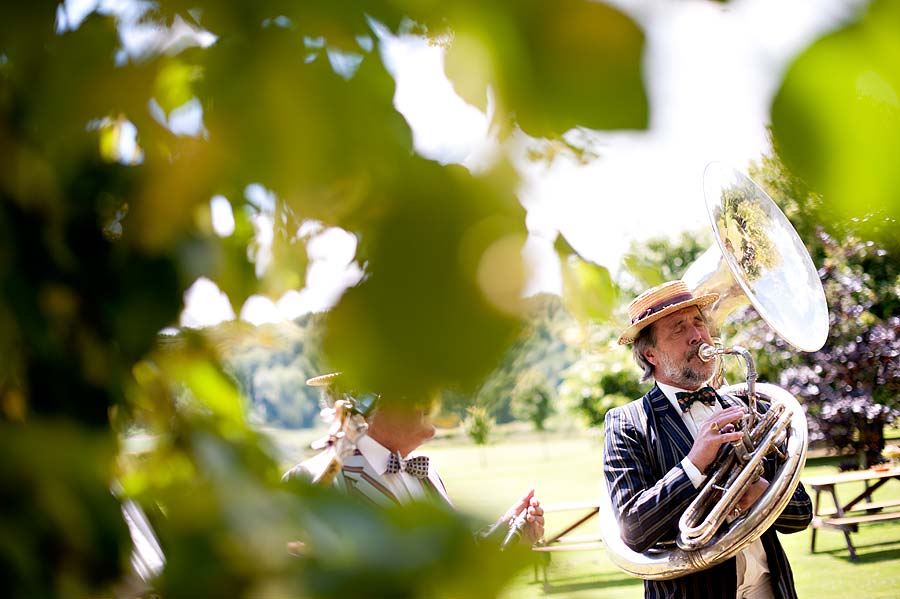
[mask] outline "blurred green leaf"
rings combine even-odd
[[[190,360],[184,355],[180,355],[167,366],[176,379],[183,382],[197,401],[230,424],[239,426],[244,424],[244,408],[242,399],[232,381],[219,369],[205,359]]]
[[[170,59],[161,67],[156,77],[154,97],[162,108],[167,114],[177,107],[181,106],[195,96],[191,85],[200,78],[201,72],[198,66],[187,64],[177,59]]]
[[[489,88],[495,95],[502,125],[508,114],[529,136],[556,137],[577,126],[595,129],[642,129],[647,126],[649,107],[641,76],[641,65],[644,37],[638,25],[622,12],[605,4],[586,0],[564,0],[550,3],[534,0],[512,2],[497,0],[490,2],[468,2],[455,5],[447,17],[453,35],[446,55],[446,70],[458,93],[468,102],[485,110]]]
[[[447,507],[424,503],[382,509],[331,487],[315,487],[300,479],[281,484],[273,460],[259,448],[266,446],[254,433],[225,439],[215,432],[216,424],[200,415],[190,427],[181,427],[177,436],[161,437],[149,453],[132,458],[132,472],[124,478],[134,484],[136,476],[144,476],[148,481],[131,488],[150,516],[166,554],[166,567],[154,587],[164,596],[256,596],[361,597],[382,596],[425,597],[496,596],[512,574],[525,565],[529,550],[517,547],[501,554],[493,544],[476,544],[472,532],[477,524]],[[288,554],[288,542],[303,541],[305,549],[299,557]],[[171,475],[171,469],[177,466],[189,476]]]
[[[577,255],[577,251],[571,246],[565,236],[559,234],[554,241],[554,249],[561,258],[566,258],[572,255]]]
[[[4,582],[4,595],[15,597],[90,596],[99,594],[120,578],[129,542],[126,528],[117,503],[110,490],[112,475],[110,464],[117,448],[109,432],[85,431],[80,426],[67,423],[31,420],[27,426],[0,424],[0,449],[5,457],[0,464],[0,494],[4,508],[0,517],[0,569]]]
[[[572,315],[583,323],[608,319],[615,305],[616,294],[609,271],[606,267],[600,266],[586,261],[575,255],[571,255],[561,260],[563,283],[563,300],[568,310]]]
[[[152,429],[161,432],[172,425],[171,418],[177,416],[191,423],[194,418],[200,418],[199,422],[212,422],[226,435],[246,437],[250,432],[245,418],[246,406],[234,379],[226,373],[219,363],[218,350],[214,343],[227,344],[228,339],[209,339],[201,332],[189,330],[176,335],[165,336],[161,339],[159,348],[146,359],[138,363],[134,370],[134,385],[129,388],[131,402],[134,406],[149,410],[149,416],[143,423],[156,426]],[[161,412],[167,417],[159,421],[152,417],[154,412]],[[209,419],[200,417],[207,414]]]
[[[629,19],[603,5],[568,0],[557,7],[507,2],[453,6],[395,1],[360,6],[354,2],[164,0],[140,14],[140,33],[157,39],[132,54],[124,17],[93,11],[77,25],[66,20],[73,6],[56,2],[5,3],[0,11],[0,318],[4,333],[0,346],[2,418],[22,423],[2,431],[0,444],[7,453],[0,482],[9,511],[0,528],[0,569],[14,596],[80,596],[103,594],[121,577],[127,543],[118,506],[109,489],[119,479],[126,494],[140,501],[160,535],[168,563],[158,588],[166,596],[369,596],[374,592],[413,597],[496,595],[521,560],[490,547],[473,547],[469,523],[457,514],[415,508],[382,514],[325,490],[283,491],[271,449],[246,423],[241,395],[219,362],[219,340],[192,333],[161,337],[160,330],[176,323],[185,288],[202,274],[216,281],[237,307],[250,293],[282,291],[302,284],[306,257],[296,226],[307,218],[342,226],[360,239],[357,257],[367,275],[327,319],[329,359],[358,385],[409,398],[422,398],[441,385],[473,384],[496,365],[520,326],[524,212],[512,193],[519,181],[500,171],[476,178],[460,167],[445,168],[413,156],[410,128],[394,107],[395,83],[382,62],[369,17],[396,31],[412,29],[403,17],[431,25],[447,14],[461,41],[481,34],[492,61],[503,119],[511,112],[526,130],[553,133],[575,126],[645,126],[647,107],[640,79],[641,33]],[[281,206],[271,267],[259,281],[247,253],[254,232],[241,199],[249,183],[270,189]],[[168,113],[195,97],[201,110],[197,135],[173,133],[151,100]],[[225,239],[214,236],[207,207],[214,194],[228,197],[235,211],[236,230]],[[205,47],[166,37],[177,18],[216,37]],[[283,550],[296,531],[322,552],[297,562]],[[111,430],[125,436],[127,451],[116,457]]]
[[[375,54],[363,54],[361,64],[348,81],[334,71],[325,55],[316,55],[307,63],[310,50],[304,46],[302,35],[275,26],[256,32],[252,39],[229,37],[221,40],[201,57],[205,75],[197,90],[207,111],[204,116],[211,143],[205,146],[206,158],[215,168],[215,173],[238,190],[250,183],[262,182],[298,214],[351,228],[372,215],[373,206],[364,206],[373,186],[383,174],[396,173],[411,150],[411,134],[405,121],[393,107],[394,82]]]
[[[619,276],[619,283],[623,296],[630,300],[649,288],[667,281],[679,279],[684,273],[713,243],[711,229],[703,231],[694,231],[684,232],[674,237],[662,236],[631,242],[628,252],[623,258],[623,263],[627,276]]]
[[[305,274],[308,261],[306,249],[306,239],[300,237],[299,232],[301,224],[292,211],[281,203],[276,203],[276,215],[271,248],[271,260],[262,280],[261,291],[276,299],[289,290],[294,290],[303,288],[305,284]]]
[[[900,4],[881,0],[872,3],[856,22],[816,42],[797,59],[789,69],[771,109],[776,146],[788,167],[807,181],[811,187],[822,194],[826,214],[836,221],[875,213],[894,218],[900,217],[900,171],[897,167],[897,158],[900,154]]]
[[[515,571],[528,563],[530,551],[517,546],[501,553],[493,543],[476,543],[472,534],[475,524],[456,512],[428,503],[419,503],[383,510],[347,497],[333,497],[314,488],[301,492],[309,511],[299,520],[310,524],[304,537],[310,549],[309,555],[298,559],[297,573],[313,597],[409,597],[413,598],[496,597],[504,584]]]
[[[434,389],[450,384],[471,385],[493,368],[520,324],[517,313],[509,312],[510,289],[518,299],[523,285],[521,253],[492,255],[490,249],[507,242],[509,235],[524,235],[522,209],[514,197],[489,179],[476,179],[460,167],[443,168],[421,160],[412,160],[387,194],[393,206],[362,235],[362,242],[369,248],[366,280],[347,292],[326,319],[325,351],[332,366],[345,372],[355,388],[374,389],[387,394],[412,400],[427,398]],[[479,285],[479,272],[488,256],[492,262],[490,269],[496,276],[513,277],[503,285],[503,298],[490,297],[491,290]]]
[[[198,278],[204,276],[213,281],[228,298],[235,313],[239,314],[242,306],[249,296],[261,292],[261,286],[248,250],[255,245],[255,233],[246,210],[233,208],[235,228],[230,236],[218,237],[212,230],[208,203],[198,205],[194,220],[204,221],[196,227],[203,232],[183,239],[177,246],[177,255],[181,270],[181,276],[185,286],[191,285]],[[304,248],[300,246],[292,257],[288,267],[301,273],[305,271],[306,262]]]

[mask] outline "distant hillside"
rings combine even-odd
[[[225,323],[207,331],[217,339],[227,370],[233,375],[252,404],[251,419],[257,423],[292,428],[307,428],[315,425],[319,410],[319,390],[305,385],[306,379],[323,373],[325,369],[321,360],[322,314],[307,314],[294,321],[273,325],[269,324],[240,330],[235,327],[236,323]]]
[[[241,322],[224,323],[204,331],[219,349],[227,369],[235,378],[252,405],[251,419],[257,423],[288,428],[307,428],[316,425],[320,407],[318,390],[305,385],[306,379],[327,371],[321,354],[324,314],[307,314],[292,322],[255,327]],[[534,373],[554,391],[559,385],[561,373],[575,361],[577,352],[574,347],[565,342],[566,333],[575,323],[555,294],[538,294],[527,299],[529,314],[527,324],[522,334],[512,345],[503,360],[474,393],[466,394],[447,392],[444,397],[444,411],[462,416],[466,406],[475,401],[488,407],[499,423],[514,420],[509,404],[517,381],[526,373]]]

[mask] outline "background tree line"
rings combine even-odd
[[[243,394],[247,398],[249,417],[254,423],[289,428],[309,428],[320,424],[320,391],[305,384],[306,379],[325,373],[322,361],[321,339],[323,334],[321,314],[311,313],[292,321],[255,327],[238,322],[224,323],[213,328],[209,333],[231,340],[223,353],[223,359],[226,369],[236,380]]]

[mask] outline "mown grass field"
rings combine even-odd
[[[445,483],[458,508],[492,521],[524,492],[533,487],[544,505],[595,499],[601,479],[601,440],[595,433],[576,431],[537,434],[518,429],[501,431],[495,442],[485,447],[474,446],[462,435],[443,436],[429,442],[422,450],[434,460]],[[781,536],[781,540],[791,561],[800,598],[900,598],[900,520],[888,523],[864,525],[852,537],[860,560],[851,562],[841,531],[819,530],[815,554],[809,554],[810,531]],[[602,550],[553,554],[548,571],[549,588],[545,589],[530,570],[522,573],[506,592],[508,598],[554,597],[591,598],[642,598],[642,582],[623,573],[613,566]],[[836,472],[840,458],[827,457],[808,459],[804,477]],[[878,499],[900,499],[900,481],[891,480],[875,494]],[[547,518],[547,532],[551,534],[572,520],[573,514],[550,514]],[[850,485],[838,489],[841,498],[847,500],[863,489],[860,482],[858,488]],[[301,441],[295,437],[293,455]],[[584,526],[597,526],[593,520]]]

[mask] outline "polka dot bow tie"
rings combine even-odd
[[[389,474],[401,472],[405,472],[417,478],[421,479],[427,477],[428,471],[429,458],[425,456],[417,456],[406,460],[400,459],[396,453],[392,453],[389,459],[386,471]]]
[[[699,402],[711,406],[716,404],[717,396],[715,390],[711,387],[707,386],[699,389],[693,392],[676,392],[676,399],[683,412],[688,412],[694,402]]]

